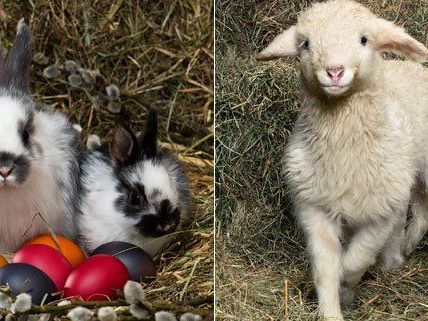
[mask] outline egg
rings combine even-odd
[[[9,285],[12,293],[15,296],[21,293],[26,293],[30,295],[34,304],[39,305],[44,301],[48,302],[54,298],[50,294],[57,292],[57,289],[54,282],[50,279],[48,275],[39,269],[31,265],[24,263],[11,263],[0,268],[0,285]],[[44,299],[46,295],[46,299]]]
[[[64,289],[65,297],[75,297],[80,298],[86,301],[104,301],[109,299],[112,300],[117,298],[116,291],[117,290],[123,291],[124,284],[129,280],[129,274],[127,268],[119,259],[109,255],[100,254],[100,255],[91,256],[80,264],[69,276],[66,281]]]
[[[146,279],[148,277],[154,277],[156,274],[156,268],[154,263],[150,256],[141,248],[133,244],[125,242],[117,241],[106,243],[100,246],[93,251],[90,255],[104,254],[111,255],[117,258],[127,267],[131,280],[139,282]]]
[[[51,235],[41,235],[26,244],[43,244],[52,247],[61,252],[67,259],[69,261],[73,268],[76,268],[86,257],[83,251],[75,243],[68,239],[64,237],[56,235],[56,238],[58,242],[58,246],[54,239]]]
[[[28,244],[15,253],[12,260],[13,263],[26,263],[36,267],[48,275],[53,282],[55,283],[57,290],[61,291],[63,288],[67,278],[73,269],[69,262],[60,252],[49,246],[41,244]]]
[[[2,267],[8,264],[7,260],[2,256],[0,254],[0,267]]]

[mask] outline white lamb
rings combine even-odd
[[[269,46],[256,57],[261,61],[290,56],[300,56],[302,85],[301,111],[292,134],[287,144],[282,168],[295,199],[295,214],[305,233],[312,262],[313,276],[319,300],[320,314],[328,320],[343,320],[340,304],[346,305],[352,302],[356,285],[368,267],[373,264],[380,253],[385,269],[399,268],[403,261],[404,226],[409,203],[418,213],[428,208],[428,199],[425,193],[428,168],[428,71],[419,64],[412,62],[383,60],[380,52],[392,52],[423,62],[428,56],[428,50],[399,27],[372,14],[367,8],[353,1],[336,0],[314,5],[300,16],[297,24],[276,37]],[[354,233],[343,238],[350,241],[344,247],[341,233],[343,224]]]

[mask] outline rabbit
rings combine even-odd
[[[13,252],[27,241],[40,234],[52,232],[74,238],[75,232],[73,221],[74,214],[78,209],[79,181],[81,149],[77,134],[68,120],[62,113],[46,109],[31,98],[29,90],[29,70],[33,40],[30,28],[22,20],[18,23],[16,38],[6,58],[0,57],[0,220],[0,253]]]
[[[111,141],[89,152],[82,165],[82,182],[83,194],[81,202],[81,209],[77,222],[80,244],[86,251],[90,252],[100,245],[112,241],[125,241],[139,246],[152,257],[159,253],[171,239],[171,234],[183,228],[190,220],[190,207],[191,199],[188,180],[179,160],[171,153],[157,144],[157,113],[152,109],[149,113],[145,130],[139,137],[135,136],[131,130],[121,127],[115,130]]]

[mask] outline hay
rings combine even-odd
[[[294,23],[299,12],[308,6],[312,1],[247,1],[225,1],[217,2],[216,11],[216,231],[216,296],[218,320],[316,320],[316,299],[310,274],[309,260],[304,250],[303,238],[290,213],[291,208],[283,180],[280,175],[280,159],[299,107],[298,102],[299,79],[297,61],[292,59],[285,59],[267,63],[256,62],[253,56],[284,28]],[[358,289],[356,300],[351,309],[345,312],[345,320],[428,320],[428,262],[427,241],[406,262],[399,274],[383,273],[377,265],[366,274]],[[406,27],[410,33],[422,42],[427,43],[428,25],[428,1],[396,1],[364,1],[377,13]]]
[[[189,172],[194,199],[195,221],[188,232],[182,233],[182,241],[174,246],[158,260],[160,264],[158,278],[146,286],[149,299],[183,303],[190,302],[204,308],[212,308],[213,285],[213,135],[212,130],[213,116],[213,57],[212,2],[207,0],[144,1],[132,0],[94,1],[60,0],[56,1],[47,0],[43,1],[4,1],[0,8],[0,37],[4,47],[9,48],[14,38],[16,24],[21,17],[30,22],[35,38],[35,57],[31,73],[31,85],[36,99],[51,107],[64,112],[83,129],[81,136],[83,141],[91,134],[99,134],[105,142],[113,127],[122,122],[132,121],[134,131],[140,131],[149,108],[154,108],[159,111],[160,138],[179,152]],[[121,113],[115,114],[108,110],[109,102],[104,89],[111,84],[119,86]],[[66,61],[73,61],[83,68],[79,78],[70,77],[74,64]],[[85,78],[94,81],[94,75],[100,72],[94,83],[86,83]],[[45,78],[56,74],[53,65],[61,72],[57,77]]]

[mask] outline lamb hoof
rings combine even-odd
[[[323,319],[321,320],[326,321],[344,321],[343,317],[339,316],[337,317],[333,317],[325,316],[321,318]]]

